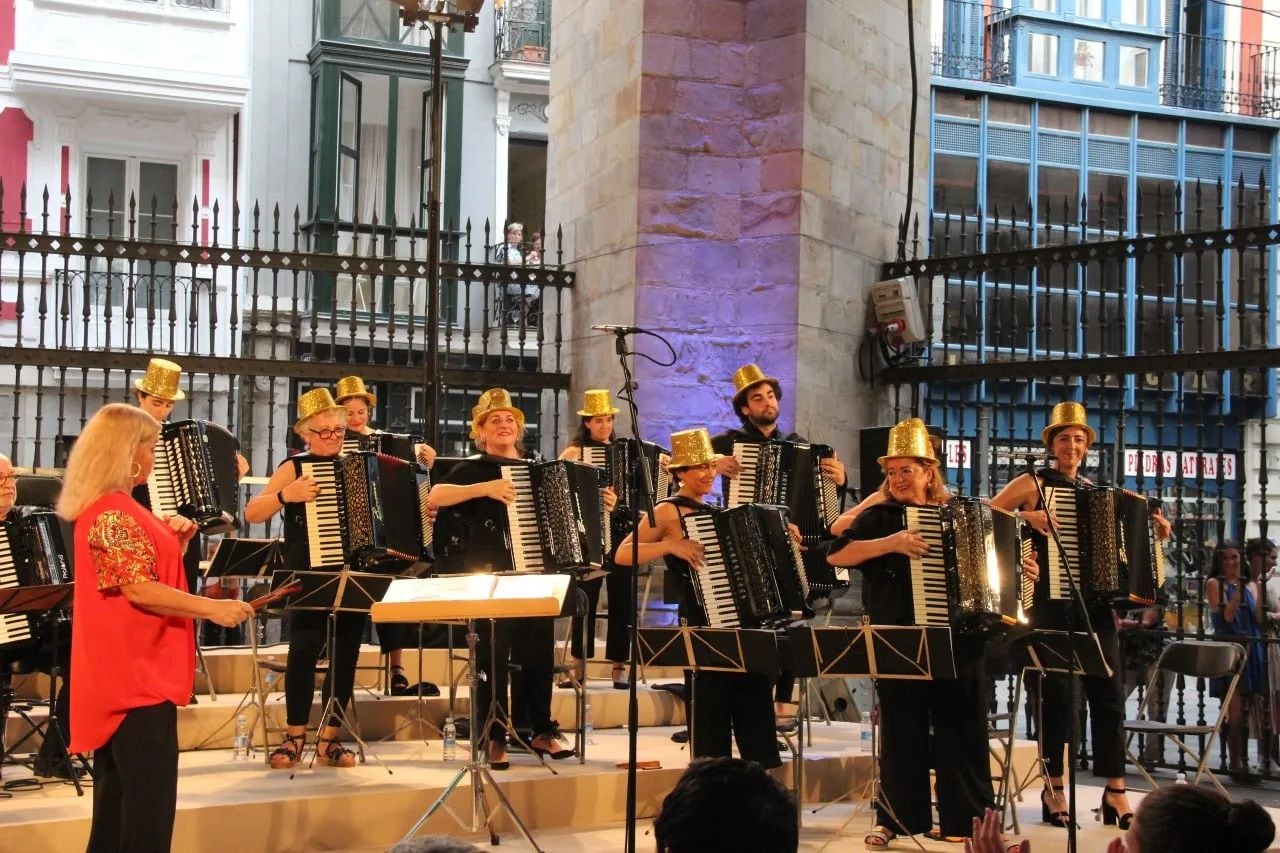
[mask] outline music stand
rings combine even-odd
[[[940,679],[955,679],[956,673],[951,628],[939,626],[873,626],[865,619],[860,627],[828,627],[796,626],[788,631],[793,670],[803,681],[810,677],[872,678],[873,706],[878,703],[877,682],[881,679],[918,681]],[[876,717],[872,714],[872,774],[870,798],[871,807],[880,804],[895,823],[901,825],[890,802],[882,791]],[[831,802],[815,808],[813,814],[828,805],[855,795],[852,789]]]
[[[339,612],[368,614],[373,604],[381,600],[394,578],[390,575],[355,571],[344,568],[337,571],[278,571],[273,574],[273,588],[297,581],[302,583],[302,590],[286,598],[285,610],[327,612],[330,696],[323,709],[319,724],[321,731],[335,716],[339,721],[339,726],[345,728],[357,745],[361,763],[369,754],[391,775],[392,771],[368,746],[361,736],[353,697],[350,713],[337,701],[334,668],[336,657],[336,619]],[[308,768],[313,767],[319,753],[318,741]]]
[[[423,731],[423,726],[430,728],[443,739],[443,732],[428,719],[424,716],[423,707],[424,692],[423,639],[424,622],[418,622],[416,626],[417,648],[417,682],[415,686],[416,697],[413,709],[395,729],[381,739],[381,741],[395,740],[398,733],[413,724],[417,723],[420,738],[426,746],[429,742]],[[450,655],[450,667],[453,661]],[[452,705],[449,711],[452,717]],[[450,646],[453,639],[450,635]]]
[[[205,579],[235,578],[240,579],[269,577],[280,568],[283,560],[280,539],[223,538],[218,544],[204,574]],[[227,720],[211,732],[195,749],[201,749],[229,724],[249,708],[253,708],[256,715],[249,731],[261,726],[263,755],[269,748],[266,706],[268,695],[262,690],[257,633],[257,613],[249,627],[253,673],[250,685]]]
[[[12,587],[0,589],[0,614],[15,614],[31,616],[65,608],[69,605],[74,595],[74,584],[68,583],[34,586]],[[58,692],[57,687],[61,668],[58,662],[59,634],[59,621],[55,616],[52,621],[49,708],[49,714],[43,726],[42,738],[52,737],[56,739],[58,754],[56,760],[72,781],[78,796],[84,796],[83,787],[73,765],[71,755],[59,728],[56,708]],[[37,723],[30,732],[16,743],[15,748],[42,727]],[[88,764],[83,755],[78,755],[83,766],[88,770]],[[0,753],[4,751],[0,741]]]
[[[466,776],[471,778],[472,796],[471,832],[488,829],[492,846],[499,843],[485,797],[485,783],[489,785],[519,832],[535,851],[541,852],[528,829],[486,765],[480,759],[478,746],[482,729],[478,719],[479,710],[475,698],[478,694],[479,672],[476,648],[477,643],[476,620],[560,615],[567,591],[569,576],[553,574],[498,575],[474,574],[421,579],[398,579],[382,601],[373,605],[371,613],[374,622],[461,622],[466,624],[471,698],[469,705],[470,758],[440,794],[403,837],[404,841],[410,840],[436,812],[444,808],[460,826],[466,826],[448,804],[448,799]],[[491,695],[490,711],[483,728],[486,732],[498,697],[495,689]]]

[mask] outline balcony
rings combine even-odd
[[[1162,65],[1161,100],[1164,105],[1188,109],[1275,118],[1280,110],[1280,46],[1254,44],[1196,36],[1183,33],[1170,33],[1165,43]]]
[[[507,0],[507,2],[495,2],[495,59],[499,61],[510,60],[536,63],[549,64],[551,20],[550,0]]]
[[[1011,9],[992,8],[988,0],[948,0],[943,10],[942,26],[934,29],[931,41],[932,73],[936,76],[993,83],[1008,84],[1012,82],[1014,41]]]

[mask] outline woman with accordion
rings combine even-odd
[[[431,491],[427,505],[437,513],[432,538],[436,551],[435,574],[513,571],[514,565],[508,534],[507,506],[516,500],[516,488],[503,476],[502,467],[528,463],[523,445],[526,419],[504,388],[486,390],[472,410],[471,436],[481,453],[455,466]],[[498,712],[487,732],[471,733],[484,741],[491,769],[508,769],[506,718],[528,726],[534,733],[529,745],[535,753],[559,760],[574,755],[551,716],[551,689],[554,666],[554,618],[539,617],[504,620],[478,620],[476,658],[482,675],[476,697],[480,719],[488,720],[496,691]],[[520,663],[520,670],[512,672],[510,662]],[[508,680],[511,692],[510,706],[507,700]]]
[[[315,501],[321,490],[315,478],[304,473],[303,463],[336,459],[341,453],[346,427],[345,409],[336,403],[326,387],[305,392],[298,400],[298,419],[292,429],[307,445],[307,451],[285,460],[272,475],[263,491],[247,503],[244,516],[249,523],[263,523],[283,511],[283,567],[290,571],[311,571],[305,504]],[[290,613],[289,645],[285,675],[286,731],[283,743],[269,755],[271,768],[291,769],[302,755],[313,698],[316,666],[327,637],[328,612],[299,610]],[[358,656],[367,614],[344,612],[336,614],[334,645],[329,654],[330,666],[322,687],[322,704],[326,706],[331,693],[342,710],[351,701]],[[343,746],[339,739],[341,721],[336,714],[321,722],[317,738],[317,763],[340,767],[354,767],[357,754]]]
[[[878,682],[881,734],[881,801],[876,802],[876,825],[864,840],[868,848],[884,848],[900,834],[913,835],[929,831],[933,827],[929,783],[930,757],[936,773],[936,791],[941,835],[955,838],[970,835],[973,821],[994,805],[987,742],[987,698],[983,675],[983,636],[955,633],[953,638],[956,678],[914,681],[885,679]],[[920,533],[906,527],[905,507],[943,505],[950,501],[924,422],[914,417],[892,427],[886,453],[878,461],[885,474],[883,501],[865,507],[832,545],[827,560],[834,566],[858,567],[863,572],[863,598],[867,616],[874,625],[914,625],[910,560],[922,557],[930,548]]]

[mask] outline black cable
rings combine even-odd
[[[913,203],[918,103],[919,97],[917,63],[915,43],[914,0],[906,0],[907,20],[908,52],[910,67],[910,84],[911,98],[909,118],[908,159],[906,198],[904,213],[899,226],[899,243],[903,248],[904,255]]]

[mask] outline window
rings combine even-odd
[[[937,91],[935,95],[935,114],[955,116],[973,119],[979,119],[981,102],[979,97],[963,93],[944,91]]]
[[[184,237],[176,232],[177,222],[174,216],[178,185],[178,167],[173,164],[141,161],[135,158],[118,158],[89,156],[86,165],[87,232],[93,236],[125,236],[130,228],[129,219],[136,219],[135,234],[141,240],[176,240]],[[132,267],[120,261],[109,263],[99,259],[90,264],[89,282],[93,302],[122,306],[125,291],[133,288],[135,306],[169,309],[176,282],[171,262],[136,262]],[[130,211],[130,198],[136,203],[136,211]]]
[[[1098,19],[1102,18],[1103,8],[1103,4],[1102,0],[1077,0],[1076,7],[1076,13],[1078,17]]]
[[[1148,20],[1147,0],[1121,0],[1121,23],[1139,26],[1147,26]]]
[[[1058,37],[1041,33],[1030,33],[1029,39],[1030,56],[1028,66],[1028,71],[1037,74],[1056,76],[1058,72]]]
[[[1036,11],[1052,12],[1056,12],[1056,0],[1031,0],[1031,8]]]
[[[938,214],[949,213],[958,215],[962,210],[972,212],[977,206],[977,193],[978,159],[948,154],[936,153],[934,157],[933,198],[933,211]]]
[[[1150,51],[1148,49],[1125,46],[1121,46],[1119,54],[1119,85],[1140,88],[1146,88],[1148,84],[1148,67]]]
[[[1104,44],[1100,41],[1077,39],[1075,43],[1075,49],[1073,75],[1074,79],[1094,82],[1101,82],[1103,78]]]

